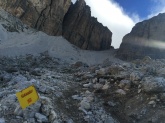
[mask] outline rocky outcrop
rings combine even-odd
[[[85,1],[83,0],[78,0],[75,5],[71,4],[71,0],[11,0],[0,0],[0,7],[4,9],[8,12],[19,18],[26,24],[33,28],[35,28],[48,34],[57,36],[58,35],[63,35],[69,41],[79,47],[83,49],[94,50],[102,50],[109,49],[111,44],[111,40],[112,34],[108,29],[108,28],[103,26],[102,24],[98,22],[96,18],[91,17],[91,14],[90,7],[86,5]]]
[[[72,43],[83,49],[94,50],[102,50],[109,49],[111,44],[111,40],[112,34],[110,30],[106,27],[105,27],[100,23],[98,22],[96,18],[92,17],[91,18],[91,14],[90,7],[86,5],[85,1],[83,0],[78,0],[73,6],[72,4],[66,15],[64,19],[63,26],[63,36]]]
[[[124,37],[121,45],[118,51],[118,55],[120,58],[129,60],[132,59],[142,58],[145,56],[149,56],[152,58],[165,58],[165,53],[164,55],[165,47],[165,34],[164,36],[165,28],[165,13],[163,14],[159,14],[159,15],[152,18],[136,24],[133,28],[131,32],[125,36]]]
[[[71,3],[71,0],[11,0],[0,0],[0,7],[1,7],[10,13],[11,13],[15,16],[21,19],[23,22],[31,27],[35,28],[44,32],[45,32],[50,35],[61,35],[62,33],[62,25],[63,19]]]

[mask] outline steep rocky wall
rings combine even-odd
[[[94,50],[102,50],[109,49],[111,44],[111,40],[112,34],[110,30],[106,27],[105,27],[100,23],[98,22],[96,18],[91,17],[91,14],[90,7],[86,5],[85,1],[83,0],[78,0],[75,5],[71,4],[71,0],[0,0],[0,7],[4,9],[8,12],[19,18],[26,24],[33,28],[35,28],[46,33],[50,35],[62,35],[69,41],[79,47],[83,49]]]
[[[129,60],[132,59],[142,58],[145,56],[149,56],[152,58],[165,58],[165,13],[163,14],[159,14],[159,15],[152,18],[136,24],[133,28],[131,32],[125,36],[124,37],[121,45],[119,49],[117,54],[120,58]]]
[[[0,0],[0,7],[1,7],[10,13],[11,13],[22,20],[24,23],[32,27],[47,33],[47,34],[52,35],[61,35],[62,33],[62,24],[64,16],[68,10],[69,7],[71,3],[71,0]]]
[[[83,0],[78,0],[73,6],[72,4],[69,10],[64,19],[63,26],[63,36],[72,43],[83,49],[98,50],[102,50],[109,49],[111,44],[111,40],[112,34],[110,30],[106,27],[105,27],[100,23],[98,22],[96,18],[92,17],[91,18],[91,14],[90,7],[86,5],[85,1]]]

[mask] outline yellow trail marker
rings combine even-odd
[[[23,109],[24,109],[29,106],[36,102],[39,98],[38,94],[34,86],[29,86],[29,87],[21,91],[16,93],[16,95],[20,104],[22,108]]]

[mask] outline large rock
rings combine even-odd
[[[142,58],[145,56],[149,56],[152,58],[165,58],[165,53],[164,55],[165,48],[164,50],[165,36],[164,34],[165,30],[165,13],[163,14],[159,14],[159,15],[152,18],[136,24],[133,28],[131,32],[125,36],[124,37],[121,45],[118,51],[118,56],[123,59],[129,59],[127,60],[133,59]]]
[[[72,43],[79,47],[83,49],[96,50],[102,50],[109,49],[111,44],[111,40],[112,34],[110,30],[106,27],[105,27],[100,23],[98,22],[96,18],[92,17],[91,18],[91,14],[90,7],[86,5],[85,1],[83,0],[79,0],[73,5],[71,5],[69,10],[64,19],[63,26],[63,36]]]
[[[63,19],[68,10],[69,7],[71,3],[71,0],[11,0],[0,0],[0,7],[4,9],[8,12],[19,18],[26,24],[32,27],[45,32],[50,35],[61,35],[62,33],[62,25]]]
[[[142,87],[145,92],[150,93],[160,93],[165,91],[165,79],[162,77],[145,77],[142,82]]]

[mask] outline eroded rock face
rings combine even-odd
[[[71,3],[71,0],[11,0],[0,0],[0,7],[1,7],[10,13],[11,13],[15,16],[21,19],[23,22],[31,27],[35,28],[44,32],[45,32],[50,35],[61,35],[62,33],[62,24],[64,16],[68,10],[69,7]]]
[[[112,34],[107,27],[105,27],[100,23],[98,22],[96,18],[91,17],[91,14],[90,7],[86,5],[85,1],[83,0],[78,0],[75,5],[71,5],[71,0],[11,0],[0,0],[0,7],[4,9],[8,12],[19,18],[26,24],[31,27],[44,32],[48,34],[49,35],[63,35],[69,41],[79,47],[83,49],[94,50],[102,50],[109,49],[111,44],[111,40]]]
[[[149,56],[152,58],[165,58],[165,53],[164,55],[165,48],[164,50],[165,36],[164,34],[165,30],[165,14],[159,14],[159,15],[152,18],[136,24],[133,28],[131,32],[125,36],[124,37],[121,45],[118,52],[118,56],[123,59],[133,59],[142,58],[145,56]]]
[[[63,36],[72,43],[79,47],[83,49],[98,50],[102,50],[109,49],[111,44],[111,40],[112,34],[110,30],[106,27],[105,27],[100,23],[98,22],[96,18],[92,17],[91,18],[91,14],[90,7],[86,5],[85,1],[83,0],[78,0],[73,6],[72,4],[69,10],[64,19],[63,26]]]

